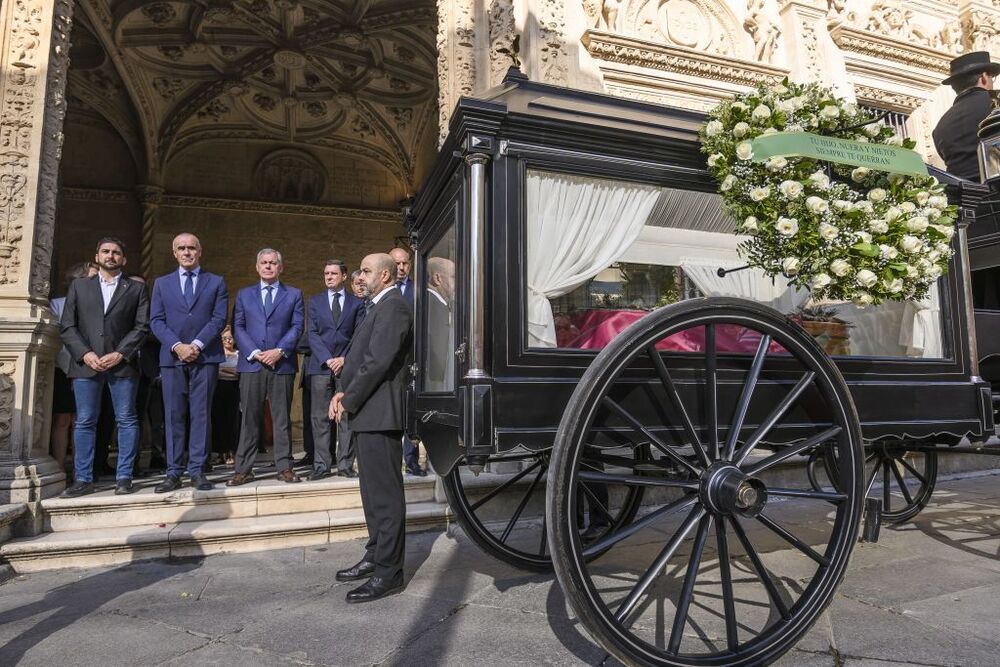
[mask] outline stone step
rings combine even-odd
[[[223,553],[233,553],[316,545],[366,537],[367,532],[362,509],[348,508],[258,516],[209,519],[115,527],[91,528],[45,533],[36,536],[14,539],[0,546],[0,563],[9,564],[18,574],[52,569],[106,566],[153,559],[190,558]],[[407,532],[446,528],[454,520],[446,504],[431,502],[412,502],[407,505]]]
[[[55,532],[180,523],[351,509],[362,507],[358,480],[334,477],[318,481],[289,484],[265,477],[240,487],[225,487],[221,477],[214,490],[198,491],[186,486],[172,493],[156,494],[152,490],[163,478],[142,480],[136,493],[119,497],[113,494],[113,483],[108,483],[101,492],[76,498],[50,498],[41,502],[43,532]],[[435,501],[435,475],[422,478],[407,477],[404,485],[408,504]]]

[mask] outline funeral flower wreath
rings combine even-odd
[[[814,298],[852,301],[863,306],[887,300],[921,299],[947,269],[958,208],[948,204],[943,187],[934,177],[891,173],[804,157],[771,157],[763,161],[754,159],[753,138],[780,132],[802,132],[913,149],[914,141],[899,138],[891,127],[876,121],[872,112],[845,101],[816,84],[798,84],[787,81],[762,87],[716,106],[700,133],[703,151],[708,154],[709,169],[718,182],[725,209],[737,222],[736,232],[745,236],[738,247],[746,262],[772,276],[785,276],[791,284],[809,289]]]

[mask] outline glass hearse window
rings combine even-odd
[[[424,392],[452,392],[455,387],[455,325],[454,308],[456,284],[456,231],[453,225],[438,242],[434,244],[424,257],[424,300],[426,313],[424,338],[425,370],[422,374]]]
[[[654,308],[697,296],[729,296],[751,299],[793,316],[832,355],[940,358],[943,351],[939,286],[922,302],[887,302],[875,307],[860,308],[849,302],[812,301],[807,291],[792,288],[780,277],[773,280],[754,268],[718,276],[718,268],[730,269],[745,265],[736,251],[740,238],[732,233],[734,222],[721,210],[721,198],[714,194],[530,169],[527,175],[527,338],[531,348],[601,349],[622,330]],[[690,340],[677,340],[677,350],[689,350]]]

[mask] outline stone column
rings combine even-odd
[[[141,249],[141,273],[151,288],[153,277],[152,273],[153,251],[153,245],[158,208],[162,200],[163,188],[155,185],[141,185],[136,188],[137,196],[142,206]]]
[[[807,82],[817,82],[828,86],[832,81],[824,65],[825,49],[821,37],[827,37],[827,10],[826,3],[819,0],[787,0],[779,5],[782,22],[782,38],[784,42],[788,64],[791,68],[790,76],[791,80],[802,83]]]
[[[56,494],[64,487],[65,476],[48,453],[53,362],[59,343],[57,327],[47,305],[58,174],[65,106],[64,96],[72,7],[70,0],[4,0],[0,5],[0,503],[33,502]]]

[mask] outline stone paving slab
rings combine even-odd
[[[524,572],[485,556],[460,532],[408,535],[406,592],[369,605],[347,605],[343,598],[352,585],[335,582],[334,570],[354,563],[362,555],[362,541],[82,570],[60,570],[17,576],[0,585],[0,665],[134,665],[407,665],[618,665],[588,637],[568,607],[557,583],[548,575]],[[880,543],[858,545],[845,579],[831,606],[793,649],[776,663],[784,667],[899,667],[903,665],[998,665],[1000,653],[1000,583],[1000,474],[943,481],[940,503],[935,502],[911,524],[884,529]],[[761,550],[768,566],[791,581],[807,574],[801,555],[776,543]],[[651,549],[641,544],[634,552],[642,555]]]

